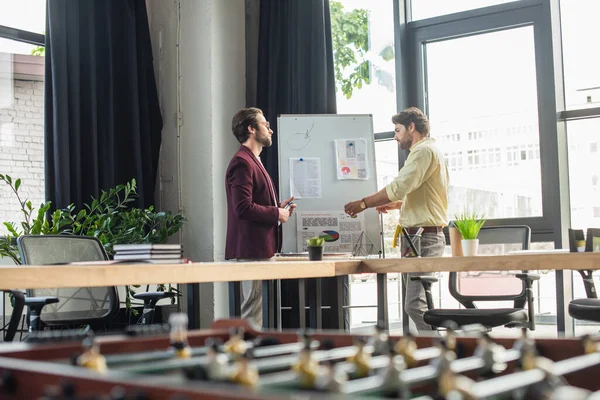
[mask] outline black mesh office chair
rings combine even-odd
[[[118,292],[115,286],[109,287],[77,288],[42,289],[28,289],[26,300],[31,297],[52,296],[60,301],[49,304],[36,303],[34,307],[30,307],[30,330],[39,330],[46,326],[60,327],[88,325],[95,330],[107,326],[118,311],[120,306]],[[17,246],[20,252],[22,264],[29,265],[40,265],[90,261],[104,261],[108,259],[106,252],[98,239],[92,237],[64,235],[29,235],[17,238]],[[40,312],[44,306],[44,313]]]
[[[32,330],[41,329],[43,325],[52,326],[69,326],[86,324],[96,329],[106,326],[118,312],[120,305],[117,287],[73,288],[47,289],[27,289],[26,306],[30,297],[42,298],[38,296],[53,296],[61,301],[49,306],[37,302],[35,312],[41,313],[41,307],[46,306],[40,318],[42,326],[36,326],[33,318],[35,309],[30,307]],[[103,261],[109,259],[100,241],[94,237],[63,235],[31,235],[19,237],[17,243],[23,264],[37,265],[90,261]],[[172,297],[173,293],[167,292],[149,292],[137,294],[133,297],[144,301],[144,312],[142,318],[142,324],[151,324],[155,305],[158,300],[163,298]]]
[[[591,270],[578,270],[582,277],[587,298],[577,299],[572,300],[569,304],[568,311],[570,316],[576,319],[596,322],[600,322],[600,299],[598,299],[596,290],[592,275],[593,271]]]
[[[424,321],[435,328],[444,327],[449,320],[460,326],[475,324],[480,324],[490,329],[498,326],[525,327],[535,330],[532,283],[540,277],[526,272],[512,275],[505,272],[451,272],[449,278],[449,292],[465,309],[434,309],[431,285],[439,279],[432,276],[413,277],[412,280],[420,280],[425,288],[428,310],[424,315]],[[479,254],[504,254],[510,251],[529,249],[531,232],[529,226],[500,226],[496,227],[483,227],[478,236],[480,248]],[[513,308],[490,308],[480,309],[473,303],[483,301],[513,301]]]
[[[13,340],[18,329],[18,328],[25,304],[25,296],[23,292],[12,290],[7,291],[11,293],[14,299],[13,304],[13,311],[5,332],[4,341],[9,342]]]

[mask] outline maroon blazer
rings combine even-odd
[[[278,222],[279,214],[278,206],[279,202],[272,180],[260,162],[250,149],[242,145],[230,162],[226,172],[227,216],[227,231],[225,255],[225,259],[242,258],[270,258],[281,249],[281,227]]]

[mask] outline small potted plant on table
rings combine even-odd
[[[323,251],[324,239],[320,237],[314,237],[307,240],[308,252],[309,256],[309,260],[322,260],[323,256]]]
[[[478,248],[479,240],[477,237],[481,228],[486,221],[483,217],[475,213],[471,213],[465,212],[455,217],[454,225],[460,233],[462,237],[461,243],[464,256],[476,256]]]

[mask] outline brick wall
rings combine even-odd
[[[12,104],[4,108],[0,108],[0,174],[9,175],[14,179],[21,178],[23,184],[19,190],[21,199],[29,199],[36,210],[44,200],[44,150],[43,146],[44,106],[44,81],[39,81],[13,79]],[[6,183],[0,182],[0,223],[7,221],[19,222],[23,219],[17,199]],[[7,233],[3,223],[0,227],[0,235]]]

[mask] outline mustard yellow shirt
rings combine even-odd
[[[413,146],[405,163],[394,180],[386,186],[386,193],[391,201],[403,200],[399,222],[403,226],[409,227],[430,226],[447,226],[449,175],[444,155],[437,147],[433,138],[425,138]]]

